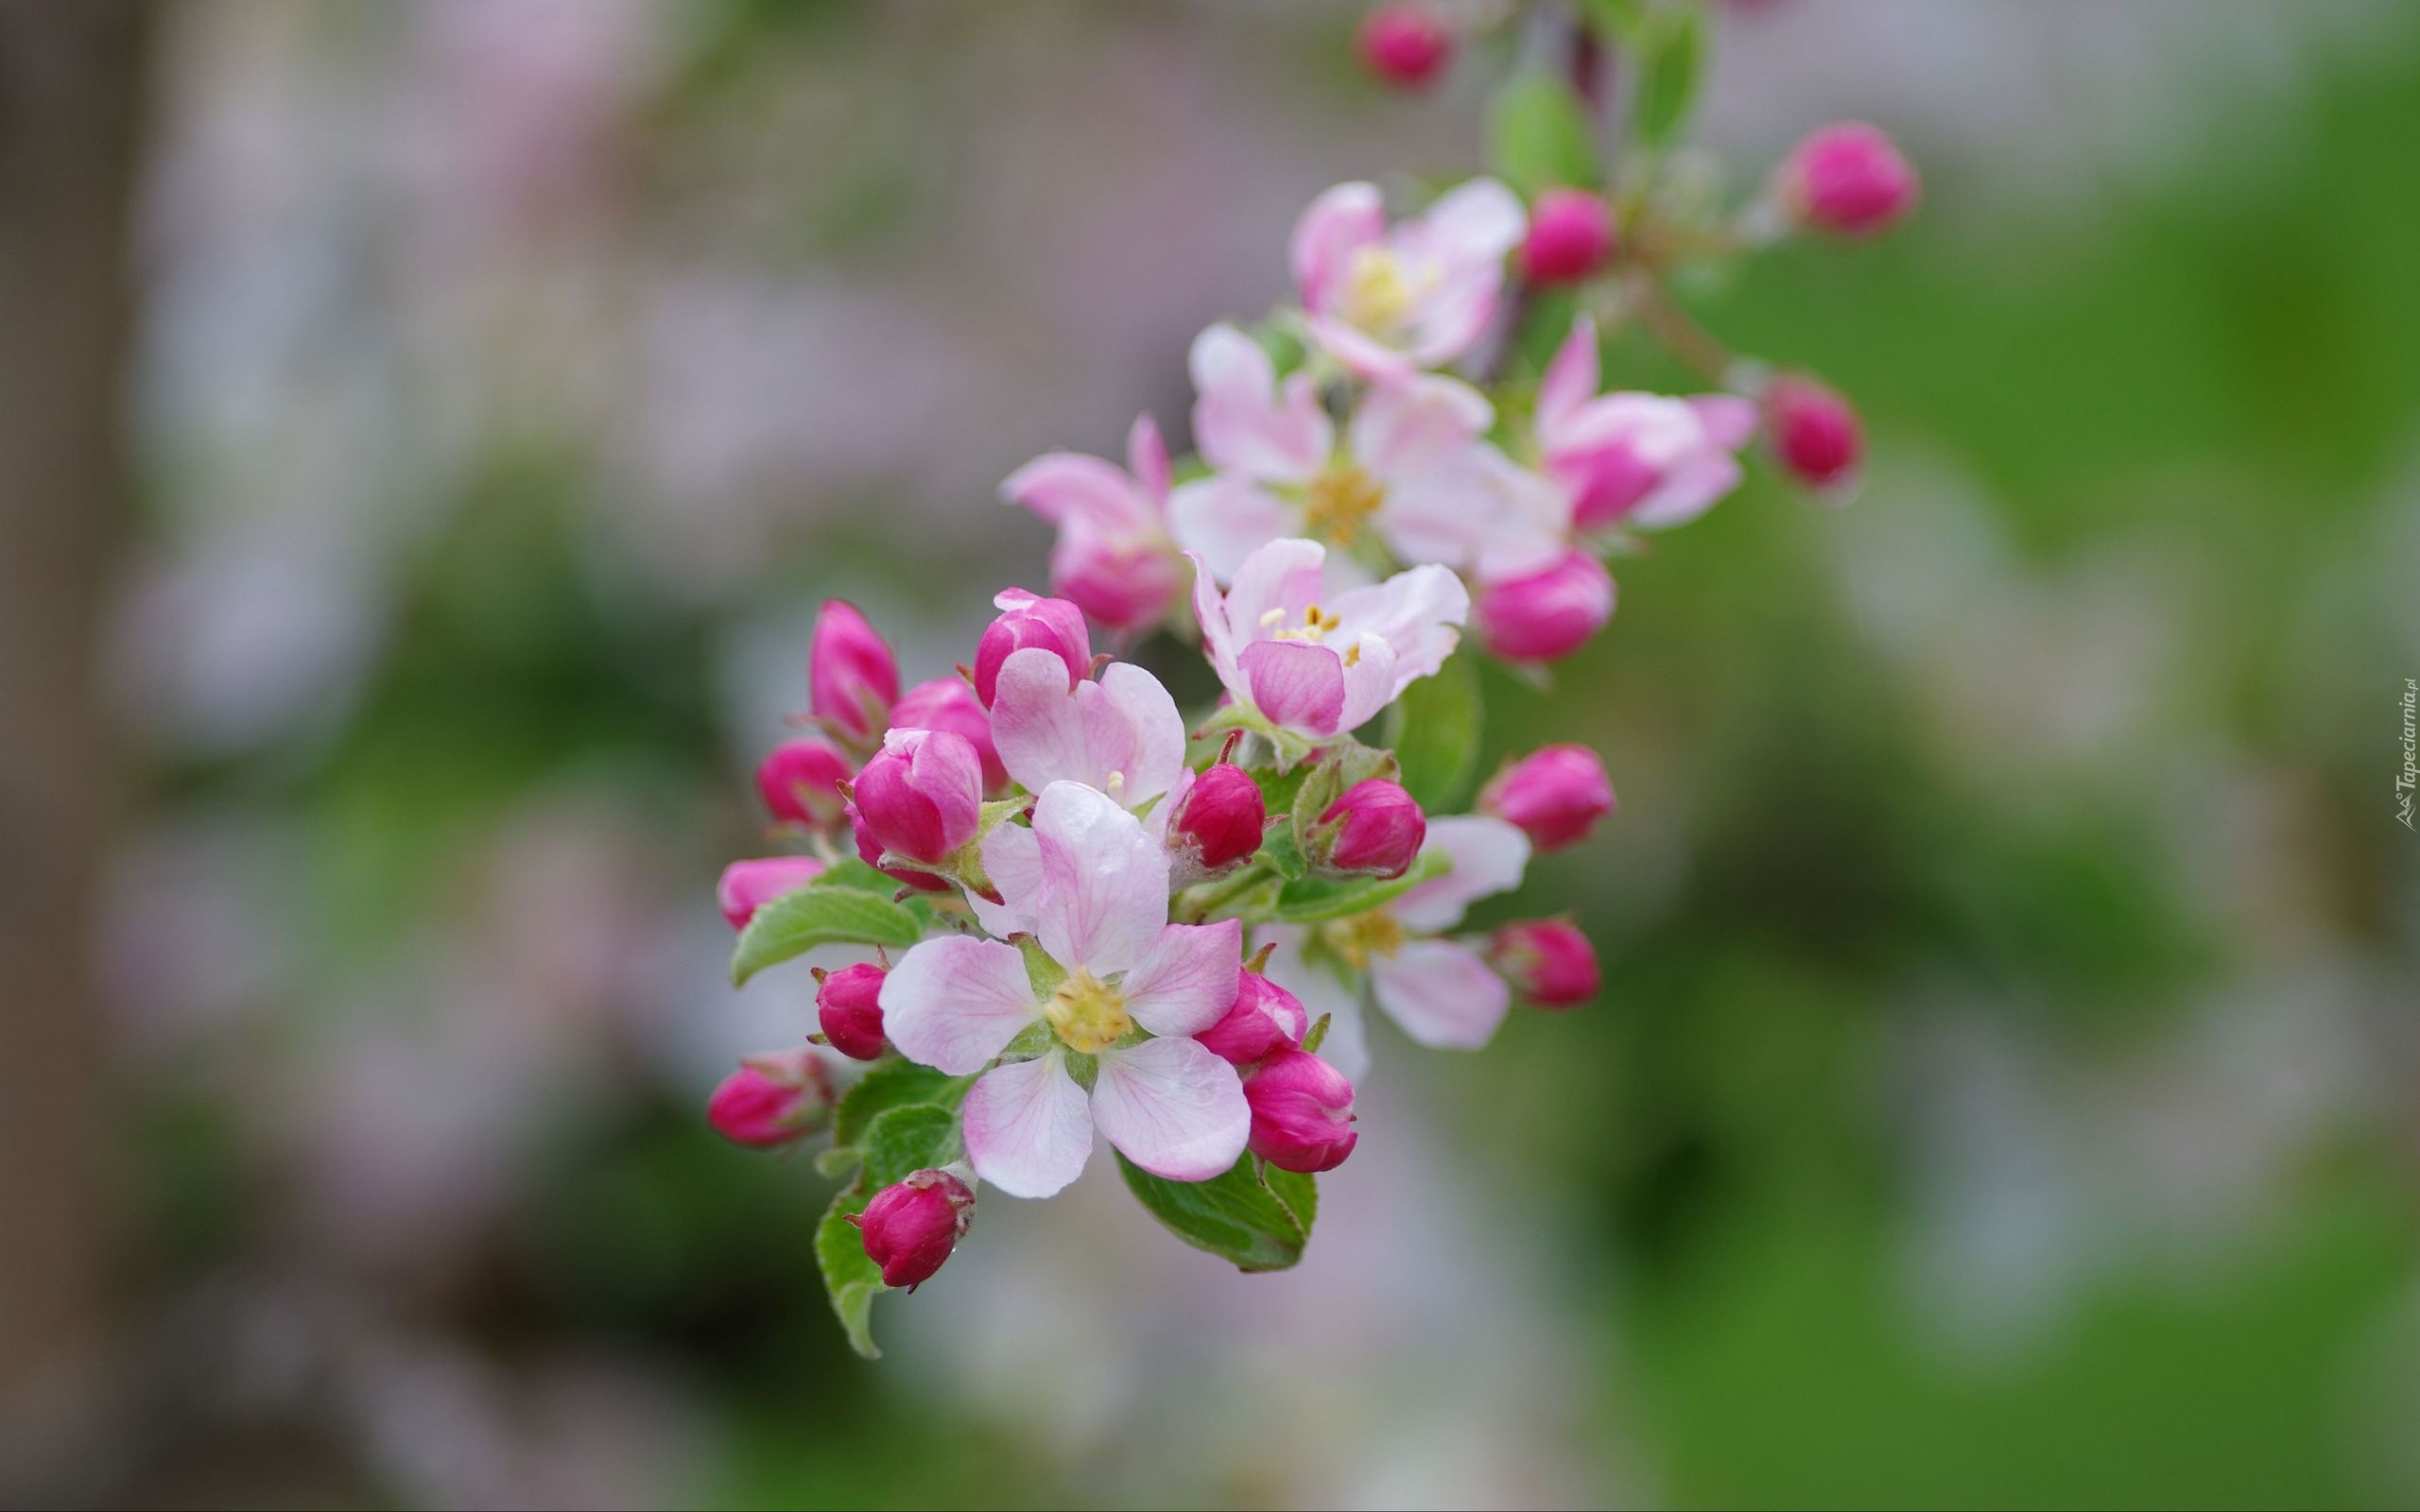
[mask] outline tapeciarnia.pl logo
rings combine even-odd
[[[2414,788],[2420,782],[2420,765],[2415,765],[2415,704],[2420,702],[2420,681],[2407,677],[2400,701],[2401,718],[2400,740],[2402,750],[2402,767],[2395,780],[2397,818],[2408,830],[2414,830],[2413,813]]]

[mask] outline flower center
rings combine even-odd
[[[1341,309],[1346,320],[1357,328],[1375,333],[1391,332],[1409,315],[1417,298],[1414,284],[1400,257],[1391,249],[1371,245],[1356,251],[1346,274]]]
[[[1322,939],[1355,970],[1365,970],[1374,958],[1392,958],[1407,941],[1407,932],[1395,917],[1382,908],[1326,924],[1322,929]]]
[[[1306,532],[1341,547],[1351,547],[1365,523],[1384,502],[1384,488],[1361,467],[1346,464],[1329,467],[1308,484],[1304,515]]]
[[[1262,618],[1262,625],[1271,632],[1270,639],[1317,644],[1340,626],[1340,615],[1324,610],[1316,602],[1305,606],[1301,624],[1288,627],[1283,609],[1271,609]]]
[[[1045,1007],[1045,1015],[1059,1037],[1068,1047],[1082,1054],[1097,1054],[1114,1044],[1133,1027],[1121,992],[1083,970],[1078,970],[1062,984]]]

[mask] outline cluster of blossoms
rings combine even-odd
[[[709,1119],[736,1143],[780,1149],[830,1127],[825,1170],[856,1173],[827,1218],[818,1250],[842,1318],[862,1349],[868,1298],[932,1277],[968,1228],[979,1186],[1037,1199],[1065,1189],[1105,1139],[1138,1198],[1183,1239],[1256,1270],[1292,1263],[1310,1228],[1310,1178],[1354,1152],[1356,1088],[1371,1068],[1366,1006],[1429,1048],[1481,1048],[1517,1003],[1567,1010],[1598,993],[1595,950],[1568,919],[1533,918],[1478,935],[1461,928],[1474,902],[1518,888],[1531,856],[1582,841],[1616,801],[1599,758],[1580,745],[1552,746],[1503,765],[1466,813],[1449,813],[1476,762],[1479,717],[1462,637],[1507,664],[1531,668],[1570,656],[1609,622],[1616,595],[1605,560],[1642,532],[1687,524],[1740,484],[1742,451],[1761,433],[1787,472],[1827,491],[1854,477],[1859,446],[1854,414],[1819,384],[1726,359],[1720,391],[1683,397],[1603,388],[1597,320],[1634,314],[1652,328],[1653,257],[1674,229],[1579,184],[1515,189],[1479,177],[1397,218],[1369,183],[1334,187],[1305,210],[1290,239],[1295,300],[1254,331],[1218,323],[1192,343],[1194,457],[1175,462],[1150,416],[1134,421],[1123,464],[1060,451],[1017,469],[1002,492],[1057,528],[1048,597],[1010,588],[964,665],[903,692],[892,651],[854,607],[826,604],[809,652],[810,735],[779,746],[757,772],[765,806],[805,852],[734,864],[720,884],[739,978],[823,944],[873,946],[876,958],[816,975],[821,1044],[871,1068],[837,1092],[837,1060],[805,1046],[752,1057],[714,1094]],[[1863,233],[1906,209],[1914,181],[1878,133],[1841,127],[1809,141],[1739,216]],[[1164,627],[1206,658],[1224,696],[1192,721],[1144,665],[1095,653],[1096,627],[1127,646]],[[1364,29],[1365,55],[1384,76],[1420,83],[1449,60],[1453,42],[1427,12],[1388,7]],[[1535,373],[1511,370],[1542,291],[1570,289]]]

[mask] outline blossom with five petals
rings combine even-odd
[[[1379,190],[1367,182],[1343,183],[1322,193],[1299,217],[1289,249],[1299,296],[1313,337],[1349,369],[1371,382],[1397,382],[1420,369],[1441,367],[1467,353],[1490,329],[1499,302],[1505,256],[1525,238],[1528,218],[1516,195],[1496,180],[1480,177],[1448,191],[1421,214],[1389,226]]]
[[[910,949],[885,979],[880,997],[886,1032],[906,1057],[958,1076],[980,1073],[961,1109],[966,1154],[978,1177],[1014,1196],[1048,1197],[1071,1183],[1088,1161],[1096,1128],[1133,1164],[1168,1179],[1198,1182],[1228,1170],[1244,1150],[1252,1117],[1235,1068],[1189,1037],[1215,1026],[1236,1000],[1240,967],[1240,924],[1178,925],[1167,922],[1168,856],[1137,818],[1096,788],[1061,781],[1042,792],[1030,828],[1003,824],[984,841],[984,866],[1049,966],[1029,971],[1027,951],[1004,941],[959,936],[928,940]],[[992,1066],[1014,1045],[1034,1054]]]
[[[1621,524],[1649,529],[1680,525],[1697,518],[1738,485],[1743,472],[1735,454],[1756,428],[1756,408],[1752,402],[1733,395],[1708,394],[1686,399],[1627,390],[1600,395],[1598,344],[1594,323],[1582,315],[1551,361],[1539,386],[1533,433],[1544,472],[1567,494],[1571,524],[1582,532]],[[1514,575],[1484,572],[1492,581]]]

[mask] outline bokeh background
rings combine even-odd
[[[1104,1170],[1047,1207],[991,1197],[951,1267],[877,1312],[888,1358],[858,1362],[831,1322],[807,1247],[824,1180],[718,1144],[699,1111],[731,1058],[811,1026],[803,975],[727,988],[715,871],[763,844],[747,772],[804,697],[805,629],[827,593],[864,604],[920,679],[963,658],[1001,581],[1042,584],[1046,531],[995,499],[1010,469],[1053,444],[1111,452],[1137,408],[1183,435],[1189,335],[1283,298],[1285,231],[1327,182],[1475,167],[1493,53],[1421,101],[1384,95],[1350,60],[1357,5],[537,0],[11,0],[0,24],[0,1500],[93,1505],[2407,1504],[2420,1496],[2420,843],[2393,819],[2402,679],[2420,676],[2419,8],[2395,4],[1791,0],[1725,6],[1703,139],[1737,187],[1823,120],[1881,123],[1927,173],[1924,213],[1879,246],[1789,248],[1690,298],[1734,344],[1827,374],[1871,421],[1871,480],[1852,508],[1812,510],[1768,475],[1624,571],[1621,614],[1547,696],[1491,681],[1491,747],[1582,738],[1606,752],[1624,807],[1595,843],[1547,861],[1499,914],[1577,906],[1607,960],[1603,1001],[1575,1016],[1517,1015],[1484,1057],[1428,1055],[1389,1039],[1305,1265],[1245,1279],[1163,1235]],[[1616,376],[1675,379],[1641,348]]]

